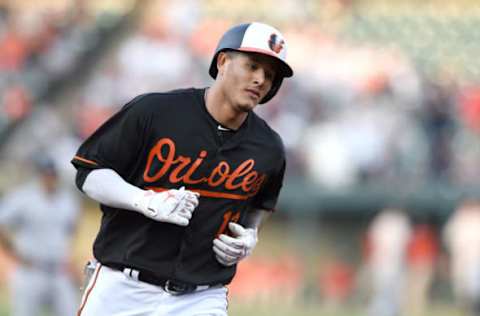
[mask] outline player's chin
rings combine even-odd
[[[252,98],[244,98],[244,99],[237,103],[237,109],[243,112],[248,112],[252,110],[257,106],[258,102],[258,101]]]
[[[237,104],[237,110],[240,112],[248,112],[252,111],[255,107],[255,105],[243,103],[239,103],[241,104]]]

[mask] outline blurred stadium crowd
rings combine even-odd
[[[479,148],[477,138],[480,127],[480,94],[475,75],[480,67],[474,62],[475,28],[465,27],[466,21],[472,25],[479,19],[477,11],[471,9],[468,1],[444,11],[434,5],[416,11],[413,5],[402,11],[398,7],[378,6],[363,8],[354,1],[337,0],[319,4],[315,1],[284,1],[287,7],[267,17],[284,29],[290,45],[289,58],[298,74],[277,98],[259,111],[284,137],[289,157],[289,173],[309,178],[326,187],[342,188],[361,183],[381,180],[400,183],[433,179],[456,183],[472,183],[478,179]],[[221,31],[233,22],[246,20],[249,8],[242,2],[227,5],[221,1],[156,1],[135,28],[101,64],[95,66],[94,73],[86,83],[76,87],[75,98],[62,106],[75,109],[69,121],[74,123],[74,133],[83,139],[112,113],[138,93],[167,90],[180,87],[208,85],[209,79],[206,69]],[[1,115],[3,127],[27,115],[55,81],[77,76],[81,69],[74,69],[85,53],[103,39],[100,30],[112,22],[114,13],[102,10],[86,1],[71,1],[71,5],[41,14],[29,7],[20,15],[4,4],[0,20],[3,26],[0,57],[2,100]],[[457,47],[455,51],[445,48],[441,31],[447,27]],[[262,1],[255,17],[264,18],[270,1]],[[431,59],[422,63],[426,51],[430,53]],[[409,37],[413,40],[407,45],[402,45]],[[219,16],[221,9],[228,13]],[[288,4],[297,10],[291,11]]]
[[[55,5],[45,6],[41,2],[34,4],[30,1],[0,1],[0,89],[2,97],[0,117],[0,130],[3,134],[8,127],[29,114],[35,106],[63,80],[76,74],[79,65],[98,45],[109,28],[114,26],[120,15],[114,11],[109,11],[98,8],[94,11],[89,9],[84,1],[60,1]]]
[[[451,57],[446,53],[433,70],[422,69],[412,52],[394,46],[396,32],[391,30],[390,44],[364,40],[358,41],[347,31],[353,27],[358,34],[363,25],[355,19],[353,8],[349,1],[336,1],[336,16],[330,18],[339,25],[322,30],[318,22],[298,18],[289,20],[288,12],[278,23],[285,31],[290,46],[289,57],[298,74],[268,106],[261,107],[259,112],[284,136],[289,160],[289,174],[312,178],[316,182],[327,187],[340,188],[370,181],[385,181],[396,183],[437,179],[455,183],[471,183],[478,180],[480,155],[477,137],[480,126],[480,107],[477,83],[460,70],[447,63]],[[167,15],[160,9],[152,11],[137,29],[119,48],[86,86],[77,106],[79,110],[78,130],[83,138],[101,121],[138,93],[172,89],[180,86],[207,85],[209,80],[206,70],[221,30],[236,20],[244,20],[244,16],[227,16],[205,19],[201,14],[214,5],[203,5],[197,1],[184,1],[179,4],[171,3]],[[474,29],[457,28],[456,23],[462,23],[463,16],[453,17],[443,15],[437,17],[467,41]],[[442,48],[434,46],[443,39],[435,38],[436,23],[422,25],[422,29],[431,27],[432,36],[422,40],[431,40],[430,49],[434,51]],[[363,27],[367,34],[370,28],[379,29],[389,27],[380,23]],[[405,24],[414,23],[418,17],[405,14]],[[232,4],[231,12],[242,12],[240,3],[237,11]],[[470,67],[467,59],[462,67]]]
[[[239,21],[262,20],[278,26],[284,33],[289,45],[288,59],[297,73],[272,101],[258,109],[258,113],[269,121],[284,139],[288,158],[287,179],[305,179],[318,185],[318,190],[331,189],[339,191],[372,183],[384,184],[393,190],[417,183],[432,184],[444,183],[455,186],[480,184],[480,64],[478,57],[480,50],[480,5],[475,1],[410,1],[324,0],[284,1],[256,0],[254,10],[249,1],[194,0],[174,1],[106,1],[72,0],[16,1],[0,0],[0,125],[1,167],[0,188],[5,192],[13,182],[21,182],[28,173],[23,162],[40,150],[48,151],[57,161],[68,182],[73,186],[72,171],[69,162],[77,145],[123,105],[138,94],[184,87],[210,85],[207,69],[218,38],[229,25]],[[394,212],[384,223],[397,223],[387,230],[391,238],[398,231],[397,240],[387,241],[380,260],[395,260],[377,286],[388,288],[370,306],[372,315],[395,315],[398,303],[395,299],[405,260],[419,264],[423,282],[415,297],[424,297],[445,249],[453,240],[439,234],[438,222],[408,221]],[[304,293],[304,267],[290,255],[283,259],[253,258],[239,268],[248,276],[233,285],[233,292],[252,296],[249,280],[265,278],[266,293],[280,291],[286,297]],[[361,270],[340,261],[324,262],[316,286],[323,296],[337,302],[349,299]],[[351,244],[361,257],[357,263],[372,257],[372,239],[365,238],[365,243]],[[111,34],[118,37],[107,46],[102,45]],[[131,18],[131,12],[141,10],[141,18]],[[361,239],[362,234],[353,234],[351,240]],[[472,273],[480,272],[480,261],[477,266]],[[123,23],[130,23],[127,28],[118,28]],[[480,240],[474,245],[480,249]]]

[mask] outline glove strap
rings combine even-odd
[[[143,213],[147,213],[150,215],[154,216],[156,212],[155,210],[149,208],[149,205],[152,198],[156,193],[152,190],[148,190],[143,192],[137,196],[132,205],[134,209],[139,211]]]

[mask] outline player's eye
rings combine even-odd
[[[259,68],[258,64],[254,62],[250,62],[249,65],[250,70],[254,71],[258,69]]]
[[[265,71],[265,78],[268,80],[273,81],[274,77],[274,73],[272,71],[266,70]]]

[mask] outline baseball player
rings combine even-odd
[[[233,279],[238,261],[250,255],[257,242],[257,232],[260,225],[274,208],[282,185],[285,166],[285,155],[281,138],[252,110],[259,104],[265,103],[275,96],[285,77],[294,75],[286,60],[286,41],[277,29],[263,23],[248,23],[235,26],[228,30],[220,40],[209,69],[210,75],[216,79],[211,87],[202,89],[191,88],[164,93],[151,93],[136,97],[90,136],[80,147],[72,162],[77,169],[76,185],[87,195],[100,203],[103,214],[100,230],[94,244],[94,257],[99,262],[85,291],[78,314],[82,316],[149,315],[227,315],[227,291],[225,286]]]
[[[10,230],[12,235],[12,243],[10,250],[18,262],[9,283],[11,292],[13,316],[25,316],[38,315],[46,303],[50,303],[55,316],[73,315],[78,304],[77,290],[72,278],[69,256],[70,243],[74,232],[80,208],[78,197],[71,189],[60,186],[57,170],[52,160],[44,156],[40,156],[33,159],[40,177],[6,194],[0,205],[0,230]]]

